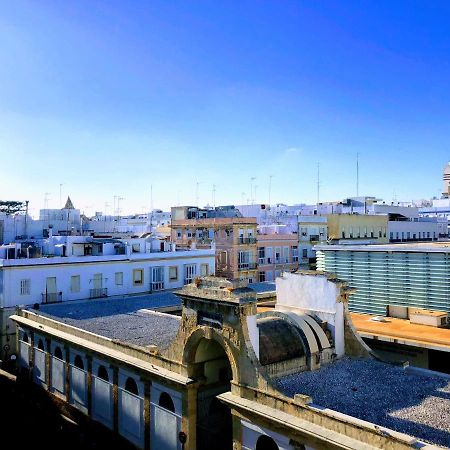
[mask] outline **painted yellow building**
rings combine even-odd
[[[344,240],[358,240],[375,241],[379,243],[388,243],[387,231],[388,225],[388,215],[370,215],[348,214],[333,214],[327,216],[328,232],[328,239],[334,242]]]

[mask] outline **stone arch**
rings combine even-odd
[[[277,444],[274,440],[274,439],[267,435],[261,435],[258,439],[257,441],[255,450],[279,450],[279,448]]]
[[[99,365],[97,372],[97,377],[107,382],[109,382],[109,375],[107,370],[105,366],[103,365]]]
[[[60,346],[55,346],[53,356],[61,360],[63,360],[63,354],[61,349]]]
[[[43,339],[40,338],[38,342],[38,347],[36,347],[40,350],[44,351],[45,349],[44,343]]]
[[[164,392],[162,392],[159,399],[158,405],[165,409],[174,413],[175,411],[175,406],[171,397],[168,393]]]
[[[197,350],[202,340],[212,340],[221,346],[228,359],[232,373],[232,382],[239,382],[239,374],[235,356],[230,345],[220,332],[211,328],[202,327],[194,330],[187,339],[184,347],[183,356],[183,365],[187,366],[189,371],[189,367],[194,361]]]
[[[139,395],[139,390],[136,382],[134,378],[132,377],[128,377],[126,380],[126,382],[124,388],[127,392],[131,393],[137,396]]]
[[[74,366],[82,370],[84,370],[84,364],[83,360],[80,355],[76,355],[74,359]]]

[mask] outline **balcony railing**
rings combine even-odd
[[[245,237],[239,236],[238,241],[239,244],[256,244],[257,241],[256,238],[252,237]]]
[[[42,303],[49,303],[62,302],[62,292],[59,292],[55,293],[43,293],[41,294],[42,298]]]
[[[252,270],[257,268],[257,264],[254,262],[243,262],[238,264],[238,269],[241,270]]]
[[[96,298],[107,297],[107,288],[92,288],[94,289],[90,289],[90,297],[91,299]]]

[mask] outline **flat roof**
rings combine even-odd
[[[264,282],[248,283],[248,288],[254,291],[258,294],[273,293],[275,296],[276,292],[276,286],[275,282],[269,282],[268,281]]]
[[[326,408],[346,414],[399,432],[408,434],[429,443],[450,447],[450,378],[428,375],[407,370],[402,367],[369,359],[359,359],[347,357],[322,367],[318,371],[303,372],[279,378],[276,382],[278,388],[286,395],[293,397],[296,393],[311,396],[314,402],[308,406],[322,409]]]
[[[450,253],[450,241],[436,241],[434,242],[425,242],[403,243],[379,244],[366,244],[362,245],[354,244],[329,244],[331,245],[318,244],[314,246],[314,250],[333,251],[354,251],[377,252],[375,251],[384,252],[431,252]]]
[[[127,296],[83,301],[72,301],[48,305],[40,305],[40,309],[34,312],[53,319],[95,334],[111,339],[139,346],[155,345],[162,349],[167,348],[174,339],[177,333],[180,324],[181,318],[177,316],[157,312],[156,309],[171,307],[181,307],[181,300],[171,292],[158,293],[128,297]]]
[[[353,324],[361,336],[365,338],[374,338],[389,342],[394,342],[418,347],[431,348],[443,351],[450,352],[450,328],[440,328],[427,325],[410,323],[410,320],[391,317],[385,317],[385,322],[374,321],[370,320],[376,315],[355,313],[350,313]]]

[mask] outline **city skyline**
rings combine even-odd
[[[450,7],[446,2],[418,3],[411,9],[404,3],[350,4],[303,2],[230,5],[153,2],[149,5],[97,4],[78,2],[74,5],[20,1],[4,6],[0,24],[1,47],[0,56],[0,147],[5,169],[0,188],[5,199],[29,200],[33,215],[46,203],[53,208],[60,207],[60,183],[64,199],[70,194],[76,207],[89,214],[112,206],[114,195],[121,196],[123,214],[150,209],[152,185],[154,207],[164,209],[179,204],[230,204],[269,202],[269,179],[271,203],[316,203],[318,162],[320,166],[320,200],[329,201],[356,195],[356,156],[359,152],[359,194],[377,196],[387,201],[427,198],[440,195],[442,168],[449,159],[450,97],[447,87],[450,71],[447,59],[450,37],[447,29]]]

